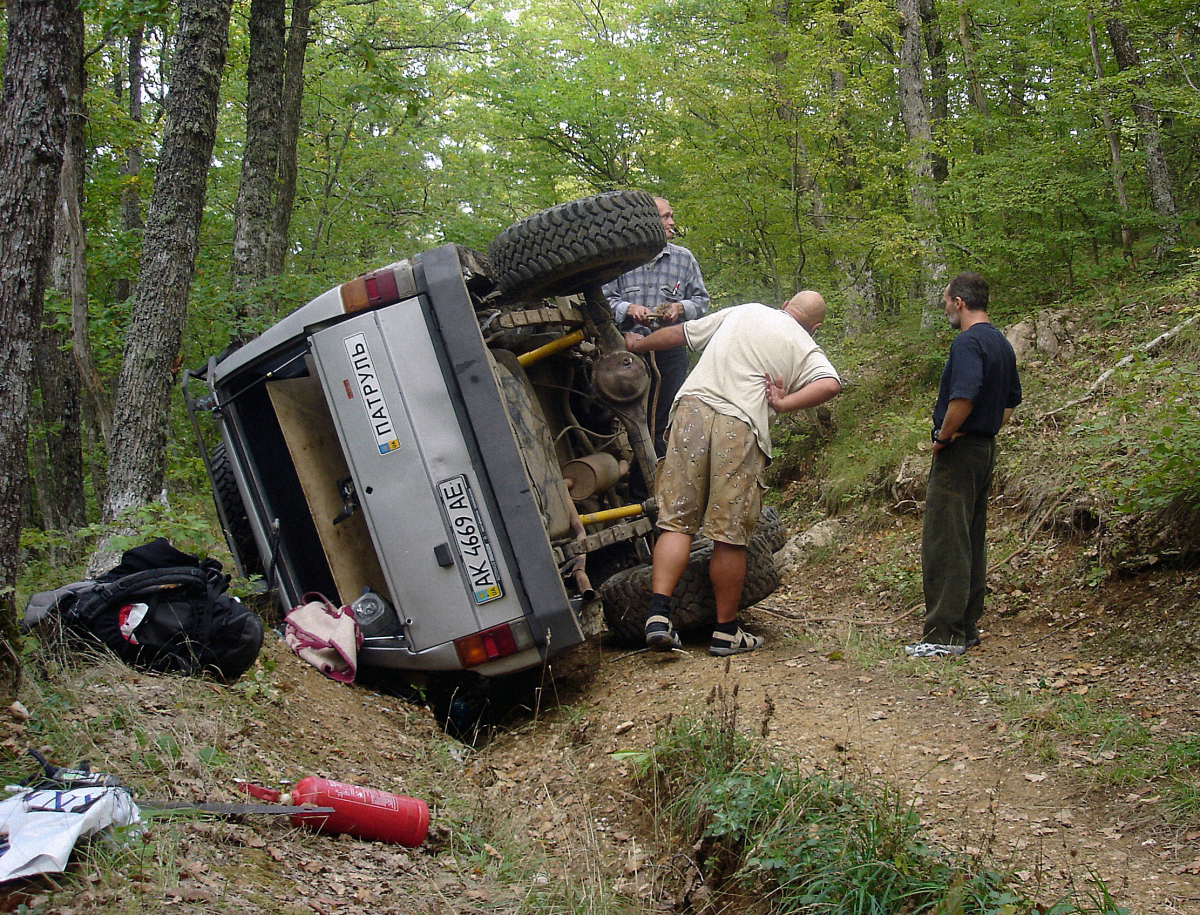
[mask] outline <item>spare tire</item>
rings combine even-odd
[[[783,520],[777,509],[773,506],[763,506],[759,521],[754,533],[754,537],[763,539],[769,551],[776,552],[784,546],[788,538],[787,530]]]
[[[647,563],[614,574],[599,586],[606,623],[611,633],[619,642],[640,644],[644,637],[645,622],[649,615],[652,567]],[[686,570],[673,594],[671,617],[673,624],[680,631],[711,629],[716,623],[716,606],[708,569],[712,553],[712,541],[706,541],[698,548],[692,550]],[[780,584],[779,572],[774,560],[774,547],[782,523],[775,512],[774,517],[757,527],[746,548],[747,570],[739,605],[740,612],[770,596]]]
[[[651,259],[666,246],[666,235],[653,196],[643,191],[621,190],[584,198],[546,209],[510,226],[492,241],[488,254],[501,292],[508,297],[536,298],[577,293],[592,285],[602,285]]]

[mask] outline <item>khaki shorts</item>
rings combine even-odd
[[[685,395],[677,404],[668,434],[667,453],[659,464],[656,476],[656,500],[659,514],[657,523],[660,529],[689,534],[702,533],[716,541],[736,545],[745,545],[756,527],[761,511],[764,486],[761,479],[767,461],[749,425],[742,420],[718,413],[698,398]]]

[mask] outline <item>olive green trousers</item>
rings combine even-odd
[[[926,608],[923,642],[962,646],[978,637],[978,623],[983,613],[986,590],[986,535],[987,509],[996,455],[995,438],[969,435],[957,439],[934,456],[927,484],[922,541],[923,588]]]

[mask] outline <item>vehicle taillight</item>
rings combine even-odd
[[[533,646],[533,641],[528,626],[524,620],[515,620],[455,640],[454,643],[460,659],[464,667],[472,667],[510,655]]]
[[[341,295],[344,311],[349,314],[372,307],[393,304],[401,300],[396,279],[392,268],[383,268],[354,279],[341,286]]]

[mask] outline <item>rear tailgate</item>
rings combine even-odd
[[[420,652],[463,635],[523,617],[544,656],[581,642],[584,637],[563,585],[486,350],[454,246],[448,245],[422,255],[414,265],[418,297],[348,318],[312,335],[312,352],[364,516],[412,649]]]

